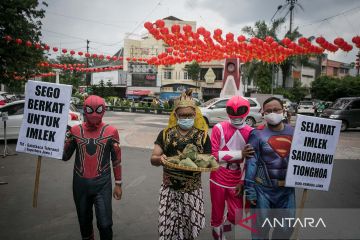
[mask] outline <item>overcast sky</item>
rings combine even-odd
[[[279,5],[284,5],[287,0],[101,0],[45,0],[50,5],[46,8],[46,16],[43,20],[43,41],[51,46],[55,46],[82,51],[86,51],[86,39],[90,40],[90,52],[108,54],[113,54],[123,46],[123,40],[129,33],[134,38],[139,38],[138,34],[142,34],[147,31],[143,26],[144,21],[154,21],[171,15],[184,20],[197,21],[197,27],[203,26],[212,32],[217,28],[221,28],[225,32],[233,32],[236,36],[242,34],[241,29],[245,26],[253,26],[257,20],[264,20],[269,24]],[[330,41],[339,36],[351,43],[351,38],[356,35],[360,35],[360,0],[297,0],[301,7],[296,5],[294,15],[294,27],[298,26],[301,33],[305,36],[323,36]],[[348,62],[354,61],[356,53],[355,49],[348,54],[340,50],[338,53],[328,55],[331,59]],[[289,14],[285,23],[278,34],[282,36],[289,27]],[[285,16],[289,8],[284,8],[277,13],[276,18]]]

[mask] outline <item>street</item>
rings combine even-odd
[[[0,239],[29,239],[33,240],[42,239],[56,240],[65,239],[80,239],[80,235],[76,212],[72,197],[72,177],[73,159],[67,162],[53,159],[43,159],[41,169],[38,209],[32,209],[32,197],[36,164],[36,157],[28,154],[20,154],[0,159],[0,181],[9,183],[0,187]],[[159,131],[166,126],[168,115],[160,115],[140,114],[117,112],[108,112],[104,118],[104,122],[114,125],[118,128],[121,137],[123,168],[123,197],[121,201],[113,200],[114,239],[157,239],[157,219],[158,195],[162,178],[162,167],[153,167],[150,163],[151,148]],[[360,164],[359,158],[360,154],[360,130],[351,130],[341,134],[334,167],[332,181],[329,192],[310,191],[305,206],[309,208],[360,208],[359,172]],[[206,226],[199,239],[211,239],[210,216],[210,205],[208,180],[209,174],[205,173],[202,178],[205,196]],[[11,150],[15,149],[16,142],[12,141],[9,145]],[[298,203],[302,192],[298,189],[297,194]],[[4,146],[1,142],[1,154]],[[94,228],[96,224],[94,219]]]

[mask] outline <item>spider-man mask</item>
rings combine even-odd
[[[95,95],[91,95],[85,100],[84,105],[84,111],[86,118],[86,125],[90,127],[97,127],[102,123],[102,119],[105,112],[105,103],[104,99],[100,97]]]
[[[249,101],[244,98],[240,96],[234,96],[226,102],[226,110],[229,117],[230,118],[234,119],[235,118],[240,118],[245,119],[248,114],[250,110],[250,106]]]

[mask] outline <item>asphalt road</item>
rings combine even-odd
[[[52,159],[43,159],[41,169],[40,186],[38,204],[38,208],[32,209],[32,198],[36,165],[36,157],[28,154],[20,154],[0,159],[0,182],[8,182],[4,185],[0,185],[0,239],[12,239],[36,240],[40,239],[59,240],[80,239],[80,235],[75,208],[72,196],[72,177],[73,159],[68,162]],[[119,130],[123,154],[123,199],[119,201],[113,200],[114,239],[157,239],[158,196],[162,177],[162,168],[151,166],[149,160],[154,141],[160,130],[166,126],[168,115],[159,115],[110,112],[104,118],[105,122],[112,124]],[[309,191],[308,198],[305,205],[308,208],[360,208],[360,179],[359,175],[360,165],[359,157],[360,153],[360,130],[354,129],[341,134],[334,164],[333,175],[329,192]],[[203,174],[203,187],[205,195],[206,219],[206,228],[202,231],[199,240],[211,239],[210,216],[210,204],[208,178],[210,174]],[[302,190],[297,190],[297,197],[298,204],[301,196]],[[10,141],[10,148],[14,151],[16,142]],[[0,142],[0,153],[3,153],[3,142]]]
[[[0,180],[9,183],[0,187],[0,239],[10,239],[35,240],[39,239],[58,240],[81,239],[74,205],[72,197],[72,177],[73,159],[68,162],[51,159],[43,159],[42,163],[38,204],[38,208],[32,208],[32,196],[36,163],[36,157],[25,154],[0,158]],[[151,150],[137,148],[123,147],[123,175],[124,181],[122,201],[113,200],[114,239],[157,239],[157,222],[158,192],[160,187],[162,171],[161,167],[152,167],[149,161]],[[305,207],[310,208],[360,208],[360,180],[359,175],[360,161],[340,159],[335,161],[332,182],[329,192],[310,191]],[[211,239],[211,230],[209,226],[210,210],[208,179],[208,174],[203,174],[203,186],[205,194],[206,218],[206,227],[202,232],[199,240]],[[301,196],[301,189],[297,193],[298,203]],[[15,146],[13,143],[9,146],[14,150]]]

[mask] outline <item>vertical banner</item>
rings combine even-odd
[[[26,88],[25,98],[24,117],[22,123],[16,148],[16,151],[23,152],[35,155],[60,159],[62,158],[65,134],[67,126],[68,120],[70,102],[72,90],[72,86],[68,85],[50,83],[34,81],[28,81]]]
[[[288,187],[292,187],[328,191],[330,183],[332,172],[334,157],[340,132],[341,125],[341,121],[308,116],[301,115],[297,115],[297,119],[293,138],[290,153],[285,186]]]

